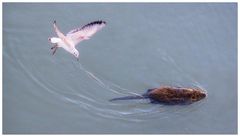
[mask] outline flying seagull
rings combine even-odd
[[[51,49],[53,50],[53,52],[52,54],[54,55],[57,49],[57,48],[61,47],[63,48],[70,53],[74,55],[77,59],[77,61],[79,57],[79,53],[78,51],[75,47],[77,44],[84,40],[88,40],[92,36],[98,31],[102,29],[106,24],[106,22],[104,21],[95,21],[83,26],[84,27],[77,28],[72,30],[66,34],[66,36],[60,31],[56,24],[56,21],[54,21],[53,24],[54,29],[58,37],[52,37],[47,39],[54,45]]]

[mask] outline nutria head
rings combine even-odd
[[[192,102],[194,102],[204,99],[206,96],[206,92],[203,91],[203,90],[196,88],[191,89],[192,93],[191,92],[191,97],[190,98]]]

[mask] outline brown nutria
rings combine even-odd
[[[122,100],[135,99],[150,99],[151,103],[158,103],[171,105],[182,104],[190,104],[194,102],[198,101],[206,97],[206,91],[205,93],[202,89],[196,88],[187,88],[177,87],[163,86],[163,87],[151,89],[147,89],[149,90],[144,94],[139,96],[129,96],[111,99],[110,101]]]

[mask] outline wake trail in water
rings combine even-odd
[[[205,93],[207,93],[206,89],[197,81],[186,72],[179,66],[181,65],[178,65],[172,57],[168,55],[164,56],[167,58],[164,58],[173,64],[173,65],[176,69],[177,70],[181,73],[185,73],[184,76],[193,83],[193,86],[201,89],[205,91]]]
[[[175,106],[174,108],[165,106],[163,105],[159,105],[153,108],[148,107],[141,111],[141,107],[136,108],[136,111],[130,111],[129,113],[121,112],[120,111],[106,108],[101,109],[91,104],[78,101],[77,104],[81,104],[81,106],[84,105],[83,107],[89,111],[93,110],[97,111],[98,115],[105,118],[118,119],[132,121],[137,122],[142,121],[153,120],[160,117],[158,116],[161,115],[161,118],[167,118],[169,117],[169,113],[176,115],[175,116],[184,114],[188,112],[191,112],[198,109],[200,107],[201,107],[202,103],[194,104],[196,106]],[[83,71],[87,76],[95,82],[101,87],[114,93],[120,94],[121,95],[125,95],[129,94],[137,96],[141,96],[141,94],[134,93],[133,91],[129,90],[118,85],[110,81],[97,77],[96,75],[89,71],[80,63],[80,64],[76,66]],[[177,66],[176,62],[171,58],[170,58],[171,63],[176,67],[178,71],[184,72],[184,70],[178,67]],[[189,75],[186,77],[196,84],[199,88],[203,87]],[[76,104],[77,103],[73,101],[69,101],[71,102]],[[138,118],[140,117],[141,119]]]
[[[114,89],[109,85],[103,82],[103,80],[102,80],[89,71],[84,68],[80,62],[79,68],[83,71],[88,75],[88,77],[92,78],[97,84],[103,88],[104,88],[118,94],[124,95],[126,93],[122,93],[126,91],[127,91],[128,94],[140,95],[141,94],[137,94],[133,92],[130,90],[120,87],[120,86],[113,83],[109,81],[108,82],[113,86],[119,90]]]

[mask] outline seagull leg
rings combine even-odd
[[[56,44],[52,47],[50,48],[53,49],[57,47],[57,44]]]
[[[54,55],[58,47],[57,46],[52,49],[54,49],[52,55]]]

